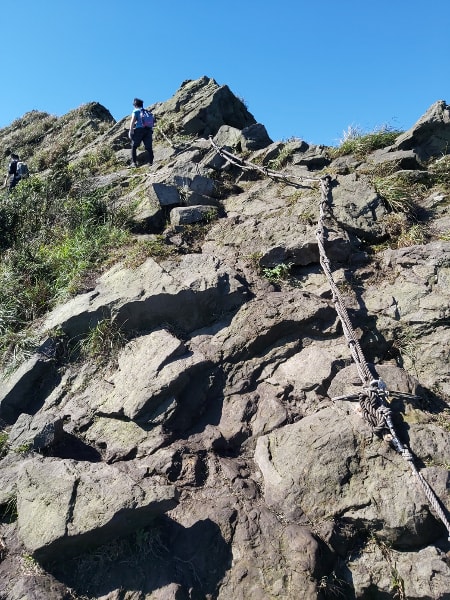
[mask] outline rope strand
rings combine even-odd
[[[378,435],[389,434],[384,436],[401,456],[408,462],[428,501],[438,517],[447,529],[449,542],[450,540],[450,524],[439,501],[434,492],[416,466],[411,452],[400,440],[393,425],[391,410],[385,401],[388,395],[384,382],[380,379],[373,379],[361,348],[354,331],[341,295],[334,281],[325,249],[326,232],[324,223],[325,217],[325,210],[328,205],[330,190],[330,181],[328,177],[321,180],[321,191],[320,214],[316,234],[319,249],[320,263],[330,286],[336,311],[340,319],[345,337],[364,388],[358,399],[364,418]]]
[[[364,419],[370,424],[376,434],[384,437],[392,446],[408,463],[413,473],[420,485],[430,505],[447,530],[450,542],[450,524],[444,512],[443,507],[434,492],[416,466],[411,452],[400,440],[395,430],[392,420],[391,410],[386,401],[389,394],[383,381],[373,376],[369,368],[351,322],[341,294],[334,280],[325,249],[325,242],[327,238],[327,233],[325,225],[325,213],[330,203],[330,176],[319,178],[293,177],[296,179],[320,182],[321,198],[319,210],[319,218],[316,231],[321,267],[329,283],[336,312],[340,320],[346,340],[363,386],[363,392],[358,395],[343,396],[335,399],[358,399]],[[282,180],[286,183],[294,185],[284,174],[244,160],[216,144],[210,135],[210,142],[216,152],[232,164],[244,170],[255,170],[274,180]]]

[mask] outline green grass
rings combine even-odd
[[[90,359],[94,361],[99,365],[104,364],[117,355],[119,351],[123,348],[128,340],[126,335],[113,319],[109,318],[100,321],[92,328],[88,332],[78,344],[79,353],[83,359]]]
[[[7,453],[8,447],[8,436],[7,432],[3,431],[0,431],[0,458],[1,458]]]
[[[395,212],[403,212],[410,215],[414,214],[417,204],[423,199],[427,192],[428,188],[427,182],[416,179],[412,179],[409,172],[403,172],[401,171],[387,177],[374,177],[373,183],[378,194],[383,198],[389,209]]]
[[[130,244],[132,239],[127,226],[127,218],[110,207],[100,191],[82,196],[72,193],[71,180],[67,180],[67,165],[63,160],[47,182],[33,177],[17,186],[13,193],[0,197],[0,345],[1,362],[12,360],[24,355],[33,344],[30,328],[32,323],[61,301],[83,290],[85,280],[111,263],[116,252],[125,245]]]
[[[347,155],[352,154],[358,159],[363,160],[372,152],[393,144],[395,140],[402,132],[387,126],[383,126],[369,133],[364,133],[359,128],[351,127],[345,132],[339,146],[331,150],[330,155],[334,158]]]
[[[288,164],[292,159],[294,153],[295,145],[289,144],[289,140],[281,149],[276,158],[269,161],[268,166],[271,169],[278,171]]]

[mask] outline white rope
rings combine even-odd
[[[245,160],[230,152],[223,147],[217,145],[211,135],[209,138],[211,144],[218,154],[225,158],[230,163],[241,168],[245,171],[251,170],[255,170],[272,179],[277,179],[285,181],[283,182],[293,184],[284,173],[270,169],[266,167]],[[289,177],[303,181],[308,181],[317,182],[322,181],[318,178],[300,176],[291,176]]]
[[[329,283],[332,292],[335,308],[342,324],[344,335],[347,341],[359,375],[364,387],[364,394],[357,395],[365,418],[377,433],[381,434],[383,429],[389,432],[389,440],[398,453],[408,462],[412,471],[422,488],[430,504],[439,518],[447,529],[449,542],[450,540],[450,524],[444,512],[442,505],[425,479],[415,465],[413,456],[409,449],[399,440],[393,424],[390,409],[384,402],[388,395],[384,382],[380,379],[373,379],[354,331],[341,295],[333,279],[329,261],[326,255],[325,246],[326,232],[324,223],[330,190],[328,177],[320,180],[321,194],[320,213],[316,235],[318,243],[320,258],[320,263]],[[347,399],[354,399],[356,395],[350,395]]]

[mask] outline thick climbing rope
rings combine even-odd
[[[320,211],[316,234],[319,250],[321,266],[329,283],[336,311],[342,324],[343,331],[363,386],[363,391],[358,396],[360,406],[363,416],[376,433],[389,441],[395,449],[408,463],[414,475],[420,484],[430,504],[446,528],[450,539],[450,524],[437,497],[415,464],[413,456],[409,449],[400,440],[393,425],[391,410],[386,401],[389,394],[383,381],[372,376],[354,331],[341,295],[333,277],[325,249],[325,242],[327,238],[325,223],[326,210],[330,203],[330,177],[320,179],[321,192]]]
[[[316,233],[320,257],[320,263],[331,289],[334,305],[342,326],[344,335],[346,339],[360,378],[363,385],[363,391],[356,396],[344,396],[339,399],[358,399],[362,415],[375,432],[389,442],[394,448],[407,462],[420,485],[430,505],[446,528],[450,539],[450,524],[439,501],[434,492],[416,466],[411,452],[400,440],[393,425],[391,409],[387,403],[389,393],[383,381],[379,378],[373,376],[369,368],[351,323],[341,294],[334,280],[325,249],[327,234],[325,223],[327,209],[330,204],[330,177],[316,178],[300,177],[296,179],[320,182],[321,194],[319,217]],[[245,170],[256,170],[273,179],[291,183],[284,174],[242,159],[216,144],[210,135],[210,142],[218,154],[225,158],[228,162]]]
[[[209,140],[215,151],[230,163],[240,168],[245,171],[253,170],[261,172],[264,175],[272,179],[279,180],[289,183],[289,179],[286,174],[252,162],[243,159],[227,150],[222,146],[218,146],[210,135]],[[320,181],[320,178],[303,177],[305,176],[297,177],[290,176],[290,178],[299,179],[303,181]]]

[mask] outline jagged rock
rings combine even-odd
[[[178,190],[176,186],[162,184],[160,183],[155,183],[150,185],[149,190],[149,196],[150,200],[154,200],[162,207],[179,205],[181,202],[180,196]]]
[[[449,270],[448,266],[450,243],[441,241],[423,245],[418,245],[397,249],[389,249],[384,252],[381,259],[384,268],[389,269],[391,278],[364,294],[364,302],[370,314],[376,315],[377,327],[384,330],[386,337],[397,336],[399,329],[405,337],[404,344],[408,345],[410,360],[414,362],[415,371],[425,385],[433,389],[438,379],[440,388],[445,395],[450,391],[450,381],[447,368],[450,344],[450,331],[447,325],[449,309]],[[399,323],[408,323],[407,327],[399,328]]]
[[[155,425],[164,423],[175,410],[179,393],[189,384],[193,373],[200,368],[206,369],[206,360],[201,354],[188,352],[184,344],[168,332],[162,329],[136,339],[127,345],[118,358],[118,368],[110,381],[113,388],[106,398],[99,403],[103,414],[125,415],[132,420],[145,420],[146,424]]]
[[[205,204],[206,205],[191,205],[187,207],[180,207],[172,209],[170,213],[170,222],[175,227],[200,222],[207,220],[214,219],[217,214],[217,207]]]
[[[340,226],[348,232],[352,232],[360,238],[370,241],[375,241],[382,233],[382,228],[380,222],[383,216],[387,214],[387,210],[376,191],[366,178],[360,177],[354,174],[339,177],[339,182],[332,188],[333,202],[333,215]]]
[[[0,417],[9,423],[14,423],[21,412],[31,411],[41,404],[49,390],[48,385],[51,380],[55,379],[56,375],[53,365],[53,353],[48,354],[48,350],[52,348],[53,344],[52,339],[50,338],[43,344],[38,352],[20,365],[17,370],[10,374],[4,382],[0,391]]]
[[[57,444],[61,439],[63,435],[63,419],[62,415],[54,414],[48,412],[41,414],[39,413],[33,417],[24,413],[20,415],[9,433],[9,444],[12,450],[22,447],[29,447],[35,451],[39,451]]]
[[[255,119],[248,111],[242,102],[230,90],[227,86],[219,86],[214,80],[207,77],[203,77],[197,80],[189,80],[184,82],[176,94],[169,100],[155,107],[155,113],[159,115],[163,113],[165,119],[179,122],[182,133],[205,137],[216,134],[222,125],[228,125],[240,130],[255,123]]]
[[[163,322],[170,322],[185,331],[193,330],[205,325],[211,321],[211,314],[209,310],[212,306],[219,307],[223,310],[233,310],[246,300],[246,291],[234,275],[212,255],[185,255],[176,262],[167,263],[165,269],[151,258],[136,269],[127,269],[116,266],[100,278],[97,288],[93,292],[81,295],[56,309],[47,318],[44,328],[49,330],[60,326],[69,336],[76,336],[86,332],[103,318],[112,316],[127,329],[140,328],[151,329]],[[182,311],[177,310],[179,306],[183,307]]]
[[[392,164],[396,170],[409,170],[422,169],[423,165],[414,150],[402,150],[392,151],[392,148],[386,148],[375,151],[369,157],[370,164],[377,165],[383,164],[385,166]]]
[[[301,144],[297,152],[293,152],[292,164],[298,166],[305,166],[309,171],[320,170],[330,164],[331,160],[326,151],[325,147],[313,145],[306,147],[302,144]]]
[[[240,139],[241,135],[241,130],[235,127],[232,127],[228,125],[222,125],[217,132],[214,137],[214,141],[217,146],[221,147],[225,147],[231,151],[236,148],[239,144]]]
[[[149,479],[144,479],[136,473],[132,476],[123,473],[112,465],[77,463],[76,461],[32,458],[24,462],[17,484],[17,503],[19,532],[26,548],[39,560],[47,560],[75,555],[88,548],[93,548],[121,535],[126,535],[148,524],[157,516],[174,507],[177,502],[177,493],[173,486],[154,485]]]
[[[327,519],[338,516],[348,521],[372,526],[380,537],[401,548],[409,548],[435,540],[441,535],[440,527],[428,510],[423,492],[415,483],[405,461],[382,441],[371,439],[370,431],[359,416],[331,406],[292,425],[287,425],[281,430],[259,438],[256,445],[255,458],[264,475],[264,495],[269,506],[281,508],[288,519],[297,519],[304,515],[310,520]],[[435,492],[441,495],[445,493],[446,477],[435,483]],[[360,445],[365,448],[364,454],[355,451]]]
[[[395,142],[395,148],[399,150],[409,150],[414,149],[421,161],[427,161],[432,157],[436,157],[448,153],[450,138],[450,107],[442,99],[433,104],[412,128],[399,136]]]
[[[243,127],[241,134],[241,149],[244,151],[252,151],[260,149],[269,146],[272,142],[268,135],[265,126],[259,123],[257,123],[244,128]]]
[[[448,583],[450,572],[445,553],[432,546],[422,549],[417,552],[398,552],[386,545],[371,542],[368,552],[362,553],[358,556],[350,557],[348,577],[350,577],[355,590],[355,598],[366,598],[368,594],[378,596],[394,597],[400,593],[406,598],[417,598],[431,600],[444,600],[448,595]]]

